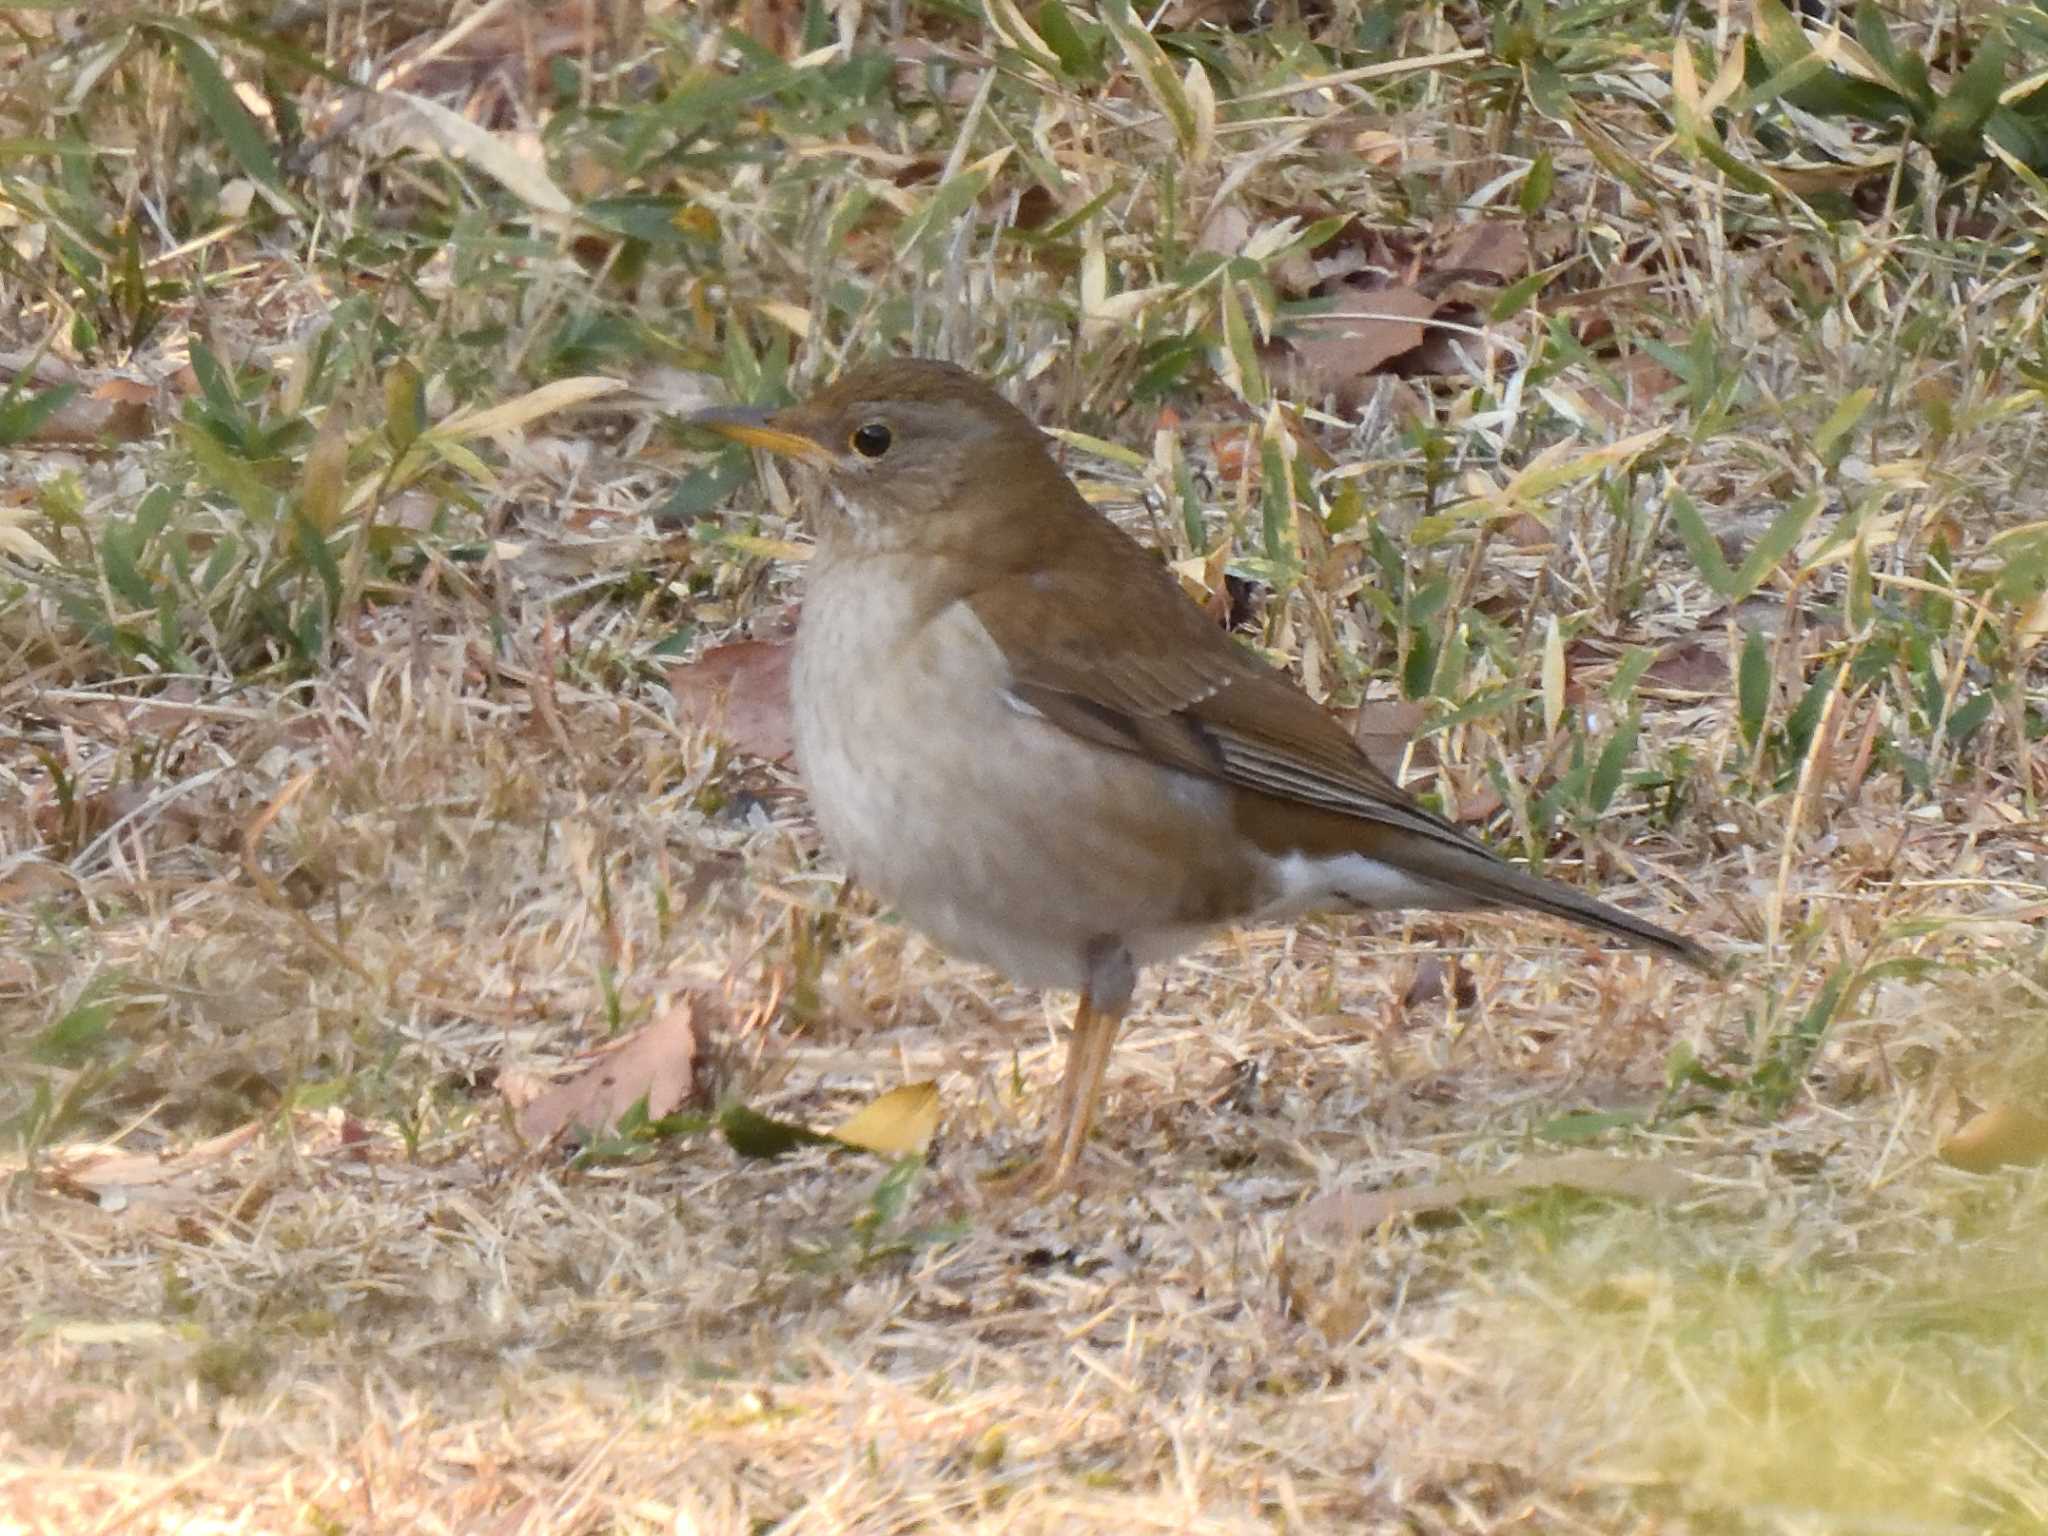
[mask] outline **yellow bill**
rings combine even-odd
[[[789,458],[816,463],[829,463],[833,457],[831,451],[807,436],[773,425],[773,418],[778,413],[770,409],[753,407],[722,407],[698,412],[684,419],[684,424],[708,430],[750,447],[760,448]]]

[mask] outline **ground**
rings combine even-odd
[[[2042,47],[2022,15],[1900,5],[1882,42],[1762,6],[1672,22],[1659,8],[1328,7],[692,6],[247,7],[16,12],[0,174],[0,360],[22,383],[0,412],[0,1252],[13,1407],[0,1424],[0,1530],[2025,1532],[2048,1528],[2048,1102],[2040,253],[2044,192],[2026,113]],[[776,690],[804,549],[793,485],[674,423],[697,404],[796,393],[871,351],[943,354],[987,371],[1047,426],[1085,493],[1169,559],[1193,596],[1356,724],[1361,741],[1495,846],[1701,940],[1727,961],[1710,979],[1520,915],[1335,917],[1225,936],[1144,981],[1078,1187],[1038,1204],[988,1192],[1041,1134],[1072,1004],[950,960],[841,879],[810,826]],[[603,1076],[648,1111],[599,1136],[536,1130],[548,1087]],[[935,1083],[883,1154],[793,1136]],[[1870,106],[1921,59],[1949,116]]]

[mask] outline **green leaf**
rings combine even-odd
[[[1873,0],[1861,0],[1854,17],[1854,26],[1857,39],[1890,86],[1913,104],[1920,115],[1932,110],[1935,100],[1924,61],[1918,54],[1898,52],[1885,20],[1883,6]]]
[[[1951,713],[1946,726],[1946,736],[1951,745],[1962,746],[1980,729],[1988,718],[1995,703],[1994,696],[1988,691],[1980,691],[1971,696]]]
[[[1555,165],[1550,149],[1543,149],[1536,155],[1518,191],[1518,203],[1521,213],[1532,218],[1547,206],[1555,183]]]
[[[1574,117],[1569,84],[1565,75],[1550,59],[1539,55],[1525,61],[1522,66],[1523,86],[1531,106],[1541,116],[1553,122],[1570,126]]]
[[[1868,553],[1867,540],[1859,536],[1852,553],[1846,601],[1846,613],[1852,631],[1861,634],[1868,629],[1874,619],[1874,583]]]
[[[1717,541],[1695,505],[1682,489],[1673,484],[1668,498],[1673,522],[1685,547],[1710,588],[1719,596],[1729,598],[1735,589],[1735,576],[1728,566]]]
[[[1769,644],[1758,629],[1748,629],[1738,664],[1737,690],[1739,723],[1745,742],[1753,746],[1761,736],[1767,715],[1772,679],[1772,665]]]
[[[110,590],[117,596],[136,608],[155,609],[158,595],[154,583],[140,571],[138,560],[142,542],[132,524],[110,523],[99,541],[100,564]]]
[[[1703,133],[1692,140],[1691,145],[1708,163],[1723,173],[1740,190],[1762,197],[1773,197],[1780,192],[1778,184],[1753,166],[1737,158],[1717,139]]]
[[[1418,629],[1413,635],[1411,647],[1402,668],[1402,689],[1404,697],[1411,700],[1426,698],[1435,670],[1435,648],[1433,640],[1427,631]]]
[[[39,428],[80,391],[81,386],[68,382],[37,393],[14,398],[11,386],[6,399],[0,401],[0,448],[31,440]]]
[[[1949,91],[1926,120],[1921,135],[1940,161],[1949,166],[1965,165],[1982,158],[1981,141],[1985,124],[1997,108],[2006,78],[2009,49],[1997,38],[1986,38],[1980,43],[1968,66],[1953,81]]]
[[[182,27],[158,21],[150,26],[172,44],[201,108],[245,173],[277,192],[284,192],[282,179],[269,142],[257,120],[244,108],[207,47]]]
[[[1103,0],[1098,14],[1124,54],[1141,86],[1173,127],[1176,140],[1184,151],[1194,144],[1198,136],[1197,118],[1170,58],[1142,22],[1133,13],[1129,0]]]
[[[1786,1034],[1778,1038],[1770,1055],[1753,1076],[1753,1091],[1769,1113],[1783,1108],[1797,1091],[1806,1069],[1823,1041],[1852,977],[1848,965],[1838,966],[1829,976],[1807,1010]]]
[[[960,172],[939,187],[922,209],[905,221],[896,232],[895,247],[899,257],[908,256],[935,231],[950,231],[955,221],[973,207],[989,183],[989,172],[984,169],[971,169]]]
[[[1831,68],[1814,50],[1801,27],[1778,0],[1757,0],[1755,27],[1749,40],[1749,88],[1729,109],[1738,115],[1782,96],[1798,108],[1825,118],[1854,117],[1874,122],[1915,115],[1909,102],[1896,92],[1873,82],[1855,79]]]
[[[1037,13],[1036,24],[1037,33],[1058,59],[1064,74],[1070,79],[1080,81],[1096,81],[1102,74],[1100,55],[1101,34],[1097,30],[1093,44],[1083,35],[1062,0],[1044,0]]]
[[[190,423],[180,423],[178,430],[179,440],[212,486],[228,493],[253,524],[268,528],[276,519],[279,495],[245,459],[221,443],[214,434]]]
[[[1603,747],[1595,765],[1587,793],[1587,803],[1595,816],[1604,813],[1610,805],[1619,786],[1623,772],[1634,750],[1639,731],[1639,717],[1633,714],[1617,729]]]
[[[923,1154],[911,1153],[897,1159],[878,1182],[870,1198],[868,1215],[876,1229],[886,1228],[901,1216],[926,1164]]]
[[[30,1059],[42,1066],[76,1067],[98,1052],[107,1034],[115,1009],[110,1001],[79,1003],[35,1037],[29,1051]]]
[[[1811,446],[1815,455],[1832,468],[1839,463],[1840,455],[1832,453],[1836,444],[1851,431],[1862,418],[1876,398],[1874,387],[1865,386],[1852,391],[1838,405],[1814,435]]]
[[[1267,558],[1279,566],[1292,566],[1297,560],[1296,514],[1288,465],[1279,443],[1266,436],[1260,443],[1261,482],[1264,546]]]
[[[320,581],[325,592],[329,614],[339,614],[341,607],[341,574],[326,538],[303,514],[295,514],[292,520],[299,554]]]
[[[385,414],[384,432],[396,456],[402,456],[423,431],[426,423],[425,396],[419,369],[408,359],[400,357],[386,371],[381,384]]]
[[[1565,264],[1533,271],[1502,290],[1489,309],[1489,320],[1494,323],[1504,322],[1519,313],[1530,304],[1536,295],[1564,270]]]
[[[215,355],[207,345],[195,341],[189,349],[189,360],[207,406],[220,425],[238,432],[242,426],[244,414],[239,396]]]
[[[2013,158],[2020,176],[2040,202],[2048,202],[2048,186],[2040,173],[2048,170],[2048,124],[2040,120],[2040,113],[2048,107],[2048,90],[2034,92],[2026,101],[2035,108],[2032,113],[2024,113],[2004,104],[1992,113],[1984,128],[1984,137]]]
[[[1263,406],[1269,397],[1250,322],[1238,293],[1237,285],[1226,281],[1220,288],[1220,305],[1226,343],[1237,373],[1242,397],[1252,406]]]
[[[1811,747],[1813,735],[1827,700],[1835,688],[1841,669],[1839,664],[1831,664],[1816,675],[1787,719],[1785,726],[1785,738],[1794,759],[1803,763]]]
[[[720,1110],[715,1119],[716,1126],[736,1152],[745,1157],[761,1159],[776,1158],[804,1145],[839,1145],[831,1139],[799,1125],[762,1115],[741,1104],[732,1104]]]
[[[583,204],[577,212],[592,224],[658,248],[674,248],[693,244],[717,246],[716,220],[707,216],[700,205],[681,196],[644,194],[596,199]]]
[[[652,515],[657,526],[672,527],[690,522],[721,504],[731,492],[752,477],[751,457],[745,448],[733,447],[722,452],[710,462],[686,474],[669,496]]]
[[[1555,1117],[1538,1126],[1535,1134],[1542,1140],[1566,1144],[1578,1144],[1596,1140],[1613,1130],[1637,1127],[1645,1123],[1647,1116],[1640,1110],[1602,1112],[1586,1111],[1569,1113]]]
[[[1782,511],[1769,529],[1746,554],[1741,565],[1734,574],[1732,591],[1724,594],[1735,602],[1749,595],[1792,550],[1817,514],[1820,506],[1820,493],[1816,490],[1808,493]]]
[[[1657,658],[1658,650],[1651,646],[1632,646],[1624,655],[1606,690],[1607,698],[1617,703],[1623,703],[1631,699],[1642,676]]]

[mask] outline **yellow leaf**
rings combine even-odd
[[[54,562],[51,552],[20,525],[27,519],[27,510],[0,507],[0,552],[11,554],[30,564],[49,564]]]
[[[331,404],[326,410],[312,446],[307,453],[302,472],[300,511],[308,524],[322,535],[331,533],[339,521],[345,497],[348,458],[347,409],[339,404]]]
[[[450,157],[469,161],[537,211],[565,217],[575,212],[575,203],[549,178],[538,136],[502,133],[483,127],[431,98],[393,90],[388,97],[409,106],[434,143]]]
[[[1560,626],[1553,614],[1548,621],[1542,664],[1542,695],[1546,734],[1554,736],[1562,720],[1565,706],[1566,674],[1566,659]]]
[[[808,339],[812,331],[812,317],[808,310],[795,304],[771,300],[762,300],[755,304],[756,311],[782,326],[800,339]]]
[[[829,1134],[842,1144],[893,1158],[925,1151],[935,1133],[939,1119],[939,1097],[936,1082],[924,1081],[892,1089],[867,1105]]]
[[[499,404],[475,410],[459,410],[428,430],[430,435],[443,442],[460,441],[511,430],[552,412],[577,405],[624,388],[620,381],[594,376],[560,379]]]

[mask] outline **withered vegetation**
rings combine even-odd
[[[2033,1531],[2048,1525],[2048,1022],[2043,459],[2044,30],[2030,8],[1745,6],[1116,4],[174,3],[6,11],[0,28],[0,881],[0,1099],[8,1407],[0,1417],[0,1526],[43,1531]],[[804,552],[797,506],[776,471],[676,428],[677,410],[796,393],[863,355],[915,349],[985,369],[1050,425],[1084,490],[1161,550],[1193,593],[1501,848],[1714,945],[1730,972],[1709,982],[1525,917],[1330,920],[1225,937],[1154,978],[1111,1068],[1109,1112],[1078,1196],[1032,1209],[985,1201],[980,1181],[1035,1142],[1066,1007],[945,959],[822,861],[786,753],[777,668]],[[878,1156],[802,1135],[928,1080],[943,1113],[924,1155]],[[525,1134],[626,1101],[639,1071],[656,1101],[576,1143]],[[903,1094],[882,1145],[922,1144],[929,1097]]]

